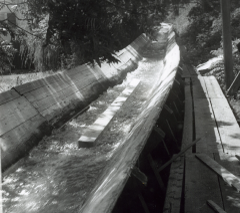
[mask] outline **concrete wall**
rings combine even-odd
[[[50,133],[54,126],[70,115],[73,110],[81,110],[94,100],[104,91],[110,86],[115,84],[123,79],[127,72],[133,70],[137,67],[137,63],[141,58],[141,49],[149,43],[149,39],[145,35],[141,35],[127,47],[116,54],[121,63],[110,65],[104,62],[100,68],[97,64],[94,66],[85,64],[64,72],[57,74],[13,88],[9,91],[0,94],[0,137],[1,151],[2,169],[3,171],[22,157],[47,134]]]

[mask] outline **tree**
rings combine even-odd
[[[69,68],[90,61],[93,65],[96,61],[100,66],[103,61],[114,63],[118,61],[114,56],[115,52],[121,49],[143,32],[147,33],[151,36],[152,28],[156,23],[160,24],[166,14],[165,4],[160,4],[155,0],[62,0],[24,0],[15,6],[21,12],[28,24],[26,27],[21,29],[17,26],[15,37],[21,44],[20,50],[22,57],[26,61],[32,60],[37,70],[56,69],[60,67]],[[6,4],[8,6],[14,4]]]
[[[8,24],[7,19],[0,21],[0,70],[1,74],[3,72],[10,71],[12,66],[12,62],[14,55],[14,54],[16,51],[13,47],[12,43],[10,42],[5,41],[4,38],[6,36],[9,34],[12,36],[14,36],[14,30],[12,26]],[[4,5],[0,3],[0,11],[4,6]]]

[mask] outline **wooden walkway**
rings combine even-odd
[[[182,142],[182,149],[197,138],[202,140],[184,154],[186,155],[174,161],[171,167],[170,175],[165,203],[164,210],[165,213],[184,213],[198,213],[202,212],[207,213],[215,212],[211,206],[212,202],[218,205],[223,211],[236,213],[240,212],[240,194],[238,193],[240,184],[240,161],[234,156],[240,154],[240,129],[235,117],[215,77],[211,76],[202,76],[197,74],[191,66],[187,65],[181,65],[182,76],[185,81],[185,109],[184,126]]]

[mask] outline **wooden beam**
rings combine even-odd
[[[226,213],[223,209],[211,200],[207,200],[207,203],[215,212],[220,213]]]
[[[228,89],[226,93],[228,95],[232,95],[237,93],[238,89],[240,86],[240,70],[237,75]]]
[[[234,78],[233,69],[232,49],[232,47],[231,30],[230,23],[230,1],[228,0],[220,0],[221,4],[222,18],[222,23],[223,27],[222,28],[223,40],[224,58],[225,76],[225,80],[226,88],[228,89],[232,83]]]
[[[84,147],[91,147],[95,145],[96,140],[110,122],[116,113],[121,107],[124,103],[137,87],[139,85],[140,81],[141,80],[133,80],[127,87],[111,104],[99,117],[94,123],[87,128],[78,141],[78,146],[79,148]]]
[[[164,138],[166,134],[165,133],[162,129],[157,126],[154,126],[153,130],[157,133],[158,133],[159,136],[163,139]]]
[[[160,172],[170,164],[177,158],[182,155],[190,148],[202,139],[199,138],[197,139],[193,142],[187,146],[179,153],[175,155],[171,159],[158,169],[158,172]]]
[[[240,189],[240,178],[234,175],[230,172],[215,161],[211,158],[208,156],[204,154],[196,154],[196,157],[200,160],[206,165],[220,176],[222,177],[225,182],[231,186],[233,186],[239,193]]]
[[[164,184],[160,175],[156,167],[155,163],[152,158],[151,154],[148,154],[148,160],[153,171],[160,187],[163,192],[167,191],[166,190]]]
[[[169,157],[170,155],[169,151],[164,140],[165,134],[163,131],[164,130],[160,130],[162,129],[156,126],[155,125],[153,129],[156,133],[157,131],[157,133],[161,138],[161,140],[168,155]]]
[[[145,212],[146,213],[150,213],[150,212],[144,199],[141,193],[139,193],[138,196],[139,199]]]
[[[148,181],[148,179],[146,175],[142,172],[141,173],[140,169],[135,166],[132,171],[132,175],[137,178],[140,182],[146,186]]]
[[[184,197],[184,213],[213,213],[214,211],[207,205],[206,201],[212,199],[222,207],[223,207],[221,192],[219,185],[218,179],[218,175],[213,172],[195,157],[195,155],[186,155],[185,158],[185,164]]]
[[[240,162],[240,156],[239,155],[235,155],[235,156]]]

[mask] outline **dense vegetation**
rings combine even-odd
[[[114,55],[115,52],[121,49],[143,32],[147,33],[151,36],[152,28],[156,23],[160,23],[165,15],[165,4],[160,4],[159,1],[151,0],[79,0],[24,0],[21,4],[16,4],[17,10],[21,12],[28,23],[24,29],[15,26],[13,32],[15,36],[13,36],[20,44],[20,50],[22,58],[25,62],[33,62],[36,70],[43,70],[63,68],[69,68],[87,62],[96,62],[100,65],[102,61],[113,62],[118,62]],[[6,23],[0,21],[0,28],[5,29],[8,33],[13,31],[5,27]],[[5,55],[10,59],[8,51],[4,51]],[[0,3],[1,7],[6,6],[6,3]],[[15,3],[7,5],[9,7]]]
[[[213,55],[217,55],[222,53],[222,20],[221,15],[220,0],[214,0],[209,3],[208,8],[202,4],[196,4],[190,11],[187,17],[190,22],[186,31],[181,36],[185,45],[186,45],[189,52],[190,60],[195,66],[207,60]],[[238,38],[240,38],[240,1],[236,0],[231,0],[231,14],[232,38],[234,46],[238,41],[239,42]]]

